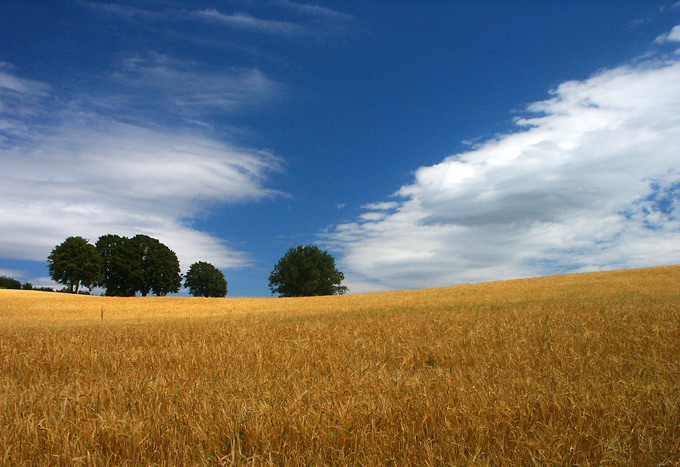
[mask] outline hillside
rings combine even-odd
[[[0,465],[109,465],[113,464],[154,465],[463,465],[677,465],[680,455],[680,266],[560,276],[387,293],[292,299],[107,298],[0,289]]]

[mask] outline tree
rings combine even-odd
[[[182,282],[179,262],[175,253],[165,245],[156,239],[139,234],[129,240],[135,261],[133,276],[136,290],[144,296],[151,292],[160,296],[178,292]]]
[[[192,264],[186,274],[184,286],[188,288],[190,292],[193,296],[206,297],[225,297],[227,293],[227,282],[223,273],[210,263],[200,261]]]
[[[179,262],[175,253],[158,240],[141,234],[131,238],[108,234],[100,237],[97,242],[97,249],[103,261],[102,274],[100,285],[106,289],[106,295],[113,296],[133,296],[139,291],[143,297],[151,292],[160,296],[178,292],[182,281]]]
[[[283,297],[313,296],[343,294],[347,292],[347,287],[340,285],[345,275],[336,269],[334,259],[331,255],[315,246],[298,246],[287,251],[274,268],[269,277],[269,287],[272,293],[277,293]]]
[[[49,276],[57,282],[65,285],[71,293],[77,293],[81,285],[89,288],[97,284],[100,280],[100,276],[102,260],[95,247],[82,237],[69,237],[63,242],[54,248],[48,257]]]
[[[134,250],[128,238],[117,235],[109,234],[100,237],[96,243],[96,247],[103,261],[102,272],[102,276],[99,286],[106,288],[106,296],[134,296],[136,292],[136,284],[141,281],[141,270],[136,259]]]
[[[0,289],[21,289],[21,283],[17,280],[3,275],[1,276],[0,277]]]

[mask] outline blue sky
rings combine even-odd
[[[229,283],[229,296],[270,296],[266,278],[286,249],[302,244],[317,244],[333,254],[351,292],[367,292],[545,275],[680,263],[680,2],[671,1],[515,1],[381,2],[195,1],[152,0],[131,2],[0,2],[0,273],[39,285],[50,285],[45,258],[66,236],[81,235],[94,242],[101,234],[146,234],[160,239],[177,253],[184,271],[195,261],[209,261],[223,270]]]

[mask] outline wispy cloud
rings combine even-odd
[[[7,96],[7,93],[12,92],[25,95],[33,95],[44,96],[49,90],[49,86],[43,83],[14,76],[10,73],[13,68],[11,65],[5,62],[0,62],[0,91]]]
[[[15,279],[20,280],[22,279],[25,273],[26,272],[18,270],[12,269],[4,269],[0,268],[0,276],[10,277]]]
[[[83,3],[91,9],[112,17],[120,18],[127,21],[136,22],[141,20],[171,23],[180,23],[200,21],[219,25],[236,30],[283,37],[307,37],[320,35],[325,37],[339,26],[352,20],[352,16],[325,7],[284,1],[268,4],[270,12],[276,12],[286,18],[262,18],[245,11],[229,12],[215,8],[209,8],[193,10],[189,9],[171,8],[153,10],[137,7],[91,2]]]
[[[221,240],[191,227],[191,220],[216,203],[235,203],[279,195],[265,186],[269,174],[279,169],[279,159],[266,152],[242,149],[194,131],[187,132],[177,128],[126,122],[113,116],[72,105],[55,103],[48,91],[50,86],[5,73],[6,78],[0,84],[11,84],[0,88],[0,108],[12,108],[16,105],[3,89],[10,89],[32,109],[17,117],[0,112],[0,137],[4,138],[4,144],[0,145],[0,169],[4,175],[0,188],[0,257],[43,261],[52,247],[70,235],[82,235],[93,240],[105,233],[133,234],[145,233],[159,238],[176,251],[184,268],[197,259],[209,260],[219,267],[238,267],[248,264],[247,254],[232,249]]]
[[[223,14],[216,9],[205,9],[207,10],[195,11],[193,14],[206,20],[215,22],[232,27],[276,35],[282,34],[287,35],[301,34],[305,31],[300,25],[288,22],[280,21],[268,20],[256,18],[246,13]]]
[[[197,63],[182,61],[158,54],[152,54],[144,57],[138,56],[126,60],[110,77],[109,81],[116,90],[116,97],[109,101],[140,111],[151,108],[164,113],[188,117],[195,117],[217,112],[222,113],[256,109],[266,103],[270,105],[283,94],[284,86],[267,77],[264,73],[256,69],[235,68],[227,71],[214,71],[206,69]]]
[[[340,262],[353,291],[423,287],[528,276],[676,263],[680,262],[680,167],[680,59],[651,60],[600,72],[587,80],[566,82],[555,89],[549,99],[529,105],[526,116],[517,120],[517,131],[486,142],[465,153],[454,155],[435,165],[418,169],[413,183],[402,187],[396,194],[399,203],[373,203],[353,222],[342,224],[321,235],[327,246],[343,253]]]
[[[282,1],[280,5],[285,8],[316,18],[337,21],[350,21],[354,18],[351,15],[334,10],[323,6],[286,1]]]
[[[81,1],[80,4],[83,5],[91,10],[113,17],[118,17],[130,20],[145,19],[165,20],[176,17],[176,13],[172,10],[161,12],[152,11],[143,8],[120,5],[113,3],[108,3],[92,1]]]

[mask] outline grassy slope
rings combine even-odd
[[[297,299],[110,298],[0,290],[0,464],[105,465],[131,461],[134,465],[220,465],[251,461],[258,465],[413,465],[436,464],[523,465],[678,465],[680,454],[680,266],[552,277],[390,293]]]

